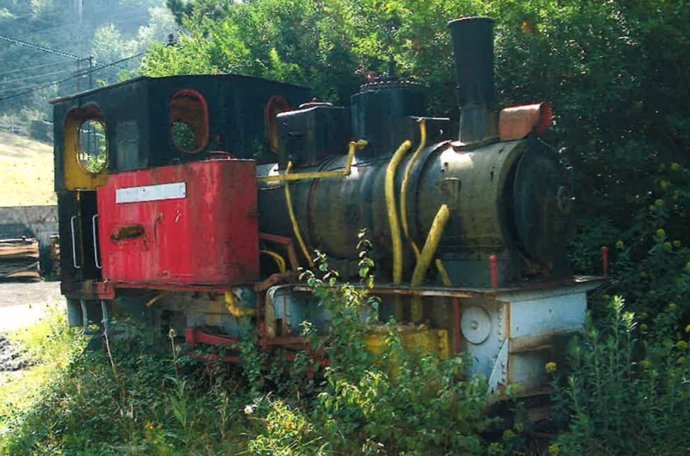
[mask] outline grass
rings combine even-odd
[[[31,366],[18,372],[6,373],[2,375],[0,383],[0,449],[2,449],[9,429],[15,417],[25,413],[42,400],[43,393],[49,386],[56,376],[66,368],[75,350],[80,350],[85,341],[74,331],[66,330],[65,323],[64,309],[56,305],[49,308],[47,316],[40,322],[32,327],[9,334],[9,339],[24,350],[24,358],[31,362]]]
[[[243,411],[249,399],[239,388],[240,380],[225,367],[222,375],[211,375],[171,351],[170,342],[124,324],[118,327],[128,327],[128,336],[121,336],[111,343],[112,360],[103,348],[86,350],[87,339],[76,329],[67,329],[61,312],[55,312],[43,322],[27,330],[14,334],[12,340],[24,347],[36,365],[0,387],[0,454],[13,456],[68,454],[83,455],[197,455],[238,454],[244,450],[249,434]]]
[[[0,131],[0,207],[8,206],[45,205],[56,203],[53,185],[53,149],[51,145],[36,141],[26,137]]]

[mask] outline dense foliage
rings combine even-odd
[[[687,440],[687,430],[690,425],[690,385],[687,380],[690,375],[690,363],[687,338],[690,326],[681,331],[677,329],[678,307],[671,306],[658,314],[653,320],[658,327],[654,335],[646,337],[647,328],[639,327],[634,314],[624,311],[622,299],[616,297],[607,308],[608,318],[596,325],[590,321],[582,338],[571,345],[572,374],[565,378],[556,377],[557,402],[563,422],[569,426],[568,432],[561,434],[551,446],[551,452],[562,456],[651,454],[669,456],[689,454],[690,444]]]
[[[0,0],[0,34],[4,39],[0,39],[0,114],[7,122],[50,118],[48,99],[88,89],[92,85],[117,82],[121,76],[132,74],[138,70],[140,58],[133,58],[112,66],[105,65],[142,53],[154,42],[167,40],[168,34],[176,31],[173,15],[165,8],[163,0],[124,0],[110,1],[36,0],[30,1]],[[85,73],[89,68],[88,56],[94,68],[104,67],[89,74]]]

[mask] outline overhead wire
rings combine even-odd
[[[34,49],[40,51],[57,55],[74,60],[82,60],[83,58],[70,53],[48,48],[37,44],[13,38],[0,34],[0,39],[11,43],[20,45]]]
[[[0,80],[0,85],[7,84],[35,79],[58,74],[62,74],[68,72],[73,72],[73,69],[62,69],[62,70],[32,75],[19,78],[11,79]]]
[[[132,56],[126,57],[109,63],[84,70],[70,77],[48,83],[43,85],[37,86],[31,89],[18,93],[0,98],[0,102],[30,94],[42,89],[71,80],[82,77],[90,73],[114,66],[139,57],[144,55],[146,53],[142,52]]]
[[[12,70],[0,73],[0,76],[3,76],[19,72],[27,71],[51,66],[64,65],[64,62],[54,62],[52,63],[48,63],[37,65],[19,68]]]

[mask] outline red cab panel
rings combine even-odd
[[[111,175],[106,185],[98,190],[99,237],[103,278],[116,283],[188,285],[216,285],[256,281],[259,274],[259,257],[257,191],[255,164],[254,160],[211,160],[115,174]]]

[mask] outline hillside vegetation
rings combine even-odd
[[[56,204],[56,199],[53,184],[53,149],[51,145],[36,141],[26,137],[0,131],[0,206],[20,206]]]

